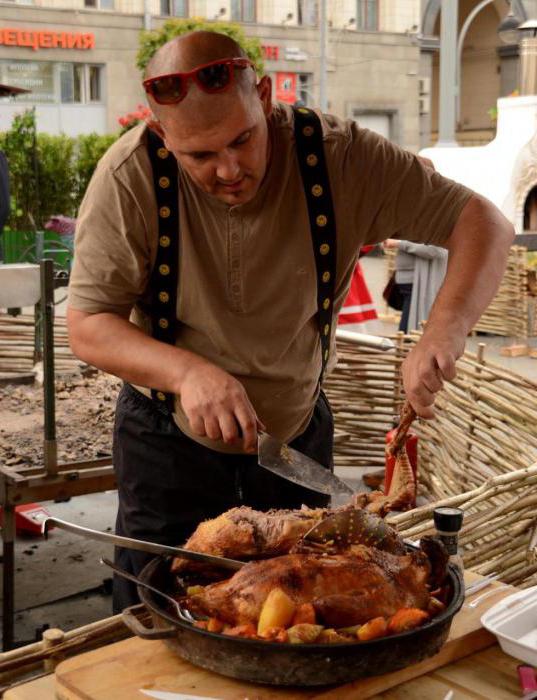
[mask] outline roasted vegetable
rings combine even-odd
[[[388,623],[384,617],[376,617],[362,625],[358,630],[356,634],[357,638],[361,641],[368,641],[382,637],[386,635],[388,631]]]
[[[328,629],[323,629],[322,631],[316,640],[316,643],[323,644],[349,643],[350,639],[347,637],[338,633],[334,628],[330,628]]]
[[[281,627],[271,627],[263,634],[262,639],[269,641],[284,642],[289,642],[288,634],[287,630]]]
[[[217,618],[209,618],[206,629],[210,632],[220,633],[224,628],[224,623]]]
[[[419,626],[429,619],[428,613],[422,610],[415,608],[402,608],[392,616],[388,624],[389,632],[395,634],[407,631],[415,628]]]
[[[316,615],[314,607],[311,603],[303,603],[305,604],[299,605],[293,617],[291,625],[305,624],[303,623],[314,625],[316,624]]]
[[[203,586],[197,585],[193,585],[195,586],[188,586],[186,590],[188,597],[200,594],[202,594],[204,590]]]
[[[268,629],[275,627],[280,627],[285,628],[289,626],[293,619],[296,609],[296,605],[286,593],[281,588],[273,588],[266,598],[260,613],[257,631],[259,636],[263,636]]]
[[[223,633],[224,634],[229,636],[233,636],[249,638],[254,638],[257,636],[255,627],[251,624],[247,624],[243,625],[239,625],[234,627],[230,627],[224,628]]]
[[[302,623],[291,626],[287,631],[289,642],[294,644],[305,643],[311,643],[315,642],[323,630],[323,626],[307,623]]]

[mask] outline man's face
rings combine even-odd
[[[268,159],[268,144],[267,108],[254,91],[250,96],[219,100],[217,95],[205,96],[212,100],[214,112],[210,119],[197,118],[194,108],[186,119],[184,112],[176,118],[167,117],[161,125],[166,146],[174,155],[180,165],[200,189],[230,206],[243,204],[253,199],[265,175]],[[204,98],[203,102],[206,106],[208,101]],[[214,118],[220,112],[221,118]]]

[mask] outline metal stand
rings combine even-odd
[[[14,580],[15,506],[44,500],[65,499],[74,496],[102,492],[116,487],[111,457],[94,460],[58,464],[55,422],[54,360],[54,289],[53,264],[51,260],[44,260],[40,262],[41,282],[41,309],[43,350],[45,423],[44,428],[44,467],[0,465],[0,504],[3,508],[2,538],[3,568],[2,582],[3,586],[3,650],[6,651],[14,647]]]

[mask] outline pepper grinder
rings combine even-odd
[[[451,563],[458,567],[461,573],[465,572],[462,557],[458,550],[458,534],[462,526],[464,513],[461,509],[449,507],[438,507],[433,511],[433,516],[438,538],[442,541],[448,551],[450,564]]]

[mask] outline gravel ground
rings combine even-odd
[[[116,378],[100,371],[89,377],[77,377],[56,381],[56,427],[58,447],[58,458],[60,462],[89,459],[110,455],[115,401],[122,382]],[[0,388],[0,462],[9,465],[39,466],[43,464],[43,389],[37,385],[9,385]]]

